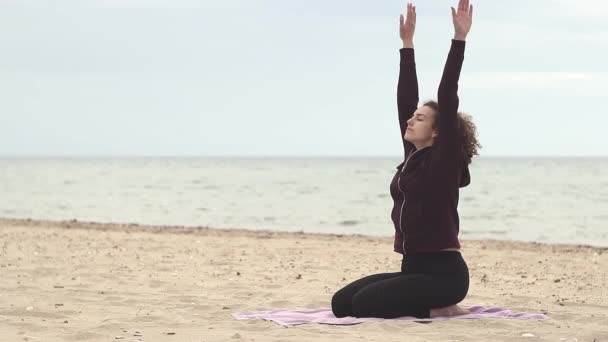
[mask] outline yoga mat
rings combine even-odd
[[[425,318],[419,318],[407,316],[393,319],[373,318],[362,318],[350,317],[336,318],[330,308],[293,310],[276,310],[260,311],[248,313],[236,313],[231,315],[235,318],[240,320],[249,319],[254,319],[258,318],[272,321],[283,326],[290,326],[310,323],[314,323],[338,325],[349,325],[358,324],[366,322],[373,322],[391,320],[405,321],[426,322],[460,319],[484,319],[492,318],[528,320],[533,319],[548,319],[546,315],[541,313],[513,312],[507,308],[492,306],[471,306],[469,307],[462,307],[472,312],[469,314],[445,317]]]

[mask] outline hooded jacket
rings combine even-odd
[[[457,115],[459,100],[457,93],[460,73],[464,56],[465,42],[453,39],[438,90],[438,102],[440,119],[438,125],[438,134],[432,145],[416,150],[415,146],[403,138],[408,122],[418,107],[419,97],[413,47],[400,49],[400,70],[397,91],[397,101],[401,138],[404,149],[404,161],[399,165],[390,185],[390,192],[394,202],[391,217],[395,228],[394,251],[403,254],[412,254],[424,252],[434,252],[449,248],[461,248],[458,238],[459,228],[459,218],[457,210],[459,198],[459,188],[467,186],[470,182],[470,175],[467,164],[461,154],[461,147],[458,137],[458,120]]]

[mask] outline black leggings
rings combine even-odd
[[[443,251],[430,253],[410,254],[404,256],[401,266],[401,272],[376,274],[362,278],[351,283],[335,293],[332,299],[332,311],[337,318],[346,316],[391,318],[406,316],[413,316],[419,318],[430,318],[430,308],[439,308],[457,304],[465,298],[469,287],[469,274],[467,265],[459,251]]]

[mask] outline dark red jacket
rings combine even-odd
[[[470,182],[468,166],[461,154],[461,147],[457,138],[458,82],[464,57],[465,41],[452,40],[451,46],[439,87],[437,101],[439,105],[440,120],[438,129],[439,133],[432,145],[416,151],[415,146],[403,138],[407,124],[407,120],[412,117],[418,106],[419,96],[413,47],[400,49],[400,70],[397,93],[397,99],[401,137],[404,149],[404,161],[397,166],[397,171],[391,182],[390,190],[394,203],[391,216],[395,229],[394,252],[411,254],[423,252],[433,252],[448,248],[460,248],[458,237],[459,229],[459,218],[457,210],[459,195],[459,188],[467,186]]]

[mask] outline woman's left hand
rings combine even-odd
[[[455,32],[454,39],[459,40],[465,40],[467,35],[469,32],[472,25],[473,6],[469,4],[469,0],[459,0],[458,8],[457,12],[452,6],[451,8],[454,27]]]

